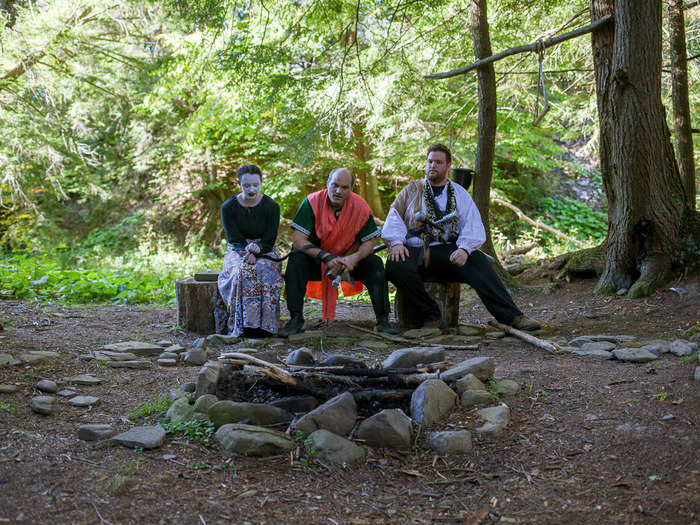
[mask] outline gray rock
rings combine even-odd
[[[320,363],[320,366],[348,367],[355,368],[367,368],[367,365],[360,359],[350,356],[339,354],[330,355]]]
[[[304,414],[309,412],[318,407],[318,400],[312,396],[291,396],[274,401],[269,404],[287,411],[293,414]]]
[[[669,351],[675,355],[681,357],[689,355],[698,350],[698,344],[685,341],[681,339],[677,339],[672,342],[670,346]]]
[[[428,426],[441,419],[452,411],[457,401],[457,395],[444,381],[437,379],[428,379],[419,385],[414,392],[411,398],[411,415],[413,419],[421,425]]]
[[[366,339],[359,342],[358,346],[372,350],[380,351],[385,350],[389,347],[387,343],[381,341],[373,340]]]
[[[165,346],[164,352],[168,353],[179,354],[185,351],[186,349],[185,347],[179,344],[173,344],[166,347]]]
[[[0,368],[18,365],[22,363],[22,361],[14,357],[13,355],[4,353],[0,353]]]
[[[605,360],[612,359],[613,355],[611,352],[602,350],[575,350],[571,352],[573,356],[574,355],[582,357],[589,358]]]
[[[215,395],[211,394],[206,394],[199,397],[196,401],[193,408],[194,412],[198,412],[208,414],[209,410],[213,404],[217,403],[219,400]]]
[[[698,343],[696,344],[700,345],[700,331],[699,331],[695,333],[689,338],[689,342],[694,343]]]
[[[153,367],[153,363],[147,360],[128,360],[126,361],[108,361],[104,364],[112,368],[123,368],[144,370],[145,369],[149,369]]]
[[[43,415],[48,415],[52,414],[55,408],[56,397],[51,396],[37,396],[32,398],[30,402],[30,407],[33,412]]]
[[[459,431],[450,431],[434,432],[429,435],[428,440],[428,444],[429,448],[442,455],[457,454],[464,454],[472,452],[472,439],[471,432],[464,430]]]
[[[412,425],[411,419],[399,409],[385,409],[364,420],[360,425],[356,433],[357,438],[362,440],[369,446],[404,450],[409,449],[411,445]]]
[[[504,337],[501,341],[501,342],[511,344],[521,344],[522,342],[519,338],[508,336],[509,337]]]
[[[208,361],[207,352],[200,349],[194,349],[181,354],[180,353],[180,357],[182,361],[189,365],[195,366],[199,366],[203,365]]]
[[[454,387],[456,391],[460,394],[467,390],[486,390],[486,387],[482,381],[477,378],[477,377],[470,373],[459,379],[455,382]]]
[[[167,352],[162,352],[158,357],[159,361],[161,359],[173,359],[177,360],[180,356],[176,353],[170,352],[165,351]]]
[[[177,360],[173,358],[160,358],[156,361],[158,365],[164,367],[176,367],[177,365]]]
[[[192,393],[196,391],[197,383],[193,382],[186,382],[181,386],[181,390],[185,392]]]
[[[564,354],[570,354],[574,352],[575,351],[580,351],[579,347],[564,345],[559,347],[559,353]]]
[[[222,347],[235,344],[241,341],[241,339],[235,336],[232,336],[220,334],[212,334],[207,336],[205,342],[202,346],[203,350],[209,347],[223,348]]]
[[[164,348],[170,346],[174,344],[171,340],[160,340],[155,343],[155,344]]]
[[[485,331],[482,329],[474,326],[464,325],[460,324],[458,329],[460,335],[467,336],[479,336]]]
[[[69,404],[75,407],[83,408],[92,406],[97,404],[101,401],[99,398],[92,396],[77,396],[73,397],[69,400]]]
[[[91,353],[92,358],[101,361],[125,361],[138,360],[138,356],[135,354],[127,352],[121,352],[102,350],[96,350]]]
[[[72,384],[89,386],[92,385],[96,385],[104,382],[104,379],[98,378],[88,374],[82,374],[74,376],[65,379],[66,382]]]
[[[237,402],[226,400],[214,403],[209,409],[208,414],[210,419],[214,424],[216,428],[231,423],[248,422],[254,425],[268,426],[280,424],[287,424],[292,421],[293,417],[291,414],[279,408],[260,403],[255,403]]]
[[[571,346],[579,348],[584,344],[590,343],[594,341],[589,337],[591,336],[579,336],[569,341],[568,345]]]
[[[19,390],[20,388],[19,386],[11,384],[0,384],[0,393],[13,393]]]
[[[172,423],[183,423],[191,420],[195,411],[194,406],[190,405],[189,400],[185,396],[174,401],[169,408],[166,414],[166,418]]]
[[[144,357],[150,357],[158,355],[163,349],[160,345],[156,345],[148,343],[136,341],[127,341],[105,345],[98,350],[118,352],[127,352]]]
[[[36,386],[37,389],[43,392],[54,394],[58,391],[58,386],[56,382],[49,380],[40,380]]]
[[[97,441],[110,438],[115,435],[116,432],[110,424],[83,424],[78,427],[78,438],[85,441]]]
[[[401,335],[406,338],[423,339],[432,336],[441,334],[441,328],[420,328],[418,329],[412,329],[404,331]]]
[[[492,388],[494,393],[504,396],[510,396],[516,394],[520,391],[520,385],[516,382],[512,380],[508,379],[501,379],[496,381]]]
[[[694,380],[696,381],[700,381],[700,366],[698,366],[695,368],[694,375]]]
[[[340,436],[345,436],[351,431],[354,426],[357,415],[357,407],[353,396],[349,392],[345,392],[324,403],[295,422],[293,426],[295,430],[299,431],[305,436],[310,434],[314,431],[320,429],[324,429]]]
[[[636,336],[620,335],[588,335],[584,336],[578,337],[568,343],[572,346],[576,346],[580,347],[587,342],[609,342],[618,345],[627,342],[633,342],[637,340]]]
[[[387,359],[382,363],[382,367],[387,369],[392,368],[407,368],[416,366],[419,364],[427,364],[445,360],[445,349],[442,347],[411,347],[397,350],[391,353]]]
[[[248,456],[267,456],[290,452],[296,445],[282,433],[268,429],[251,425],[239,424],[227,424],[220,427],[215,434],[215,438],[227,451]]]
[[[620,348],[613,351],[613,355],[619,360],[639,363],[643,363],[655,360],[659,357],[655,354],[650,352],[642,348]]]
[[[112,437],[111,441],[113,444],[120,445],[130,448],[153,449],[161,446],[164,442],[166,434],[165,430],[160,426],[141,426],[134,427],[128,431]]]
[[[489,331],[484,334],[485,338],[494,339],[500,339],[505,338],[506,334],[504,331]]]
[[[611,351],[616,348],[616,344],[611,342],[605,341],[593,341],[589,343],[585,343],[581,345],[581,350],[586,351]]]
[[[216,394],[217,385],[223,371],[223,366],[221,362],[217,361],[207,361],[199,372],[195,389],[195,397],[198,398],[205,394]]]
[[[497,400],[492,394],[485,390],[465,390],[461,396],[461,405],[466,408],[477,406],[481,406],[490,405],[496,402]]]
[[[19,359],[23,362],[27,364],[33,364],[45,362],[56,358],[60,355],[56,352],[50,351],[30,351],[19,354]]]
[[[191,397],[193,397],[191,393],[186,392],[180,389],[175,389],[170,391],[169,395],[171,400],[174,401],[181,398],[191,399]]]
[[[311,353],[305,349],[298,349],[289,353],[285,360],[287,365],[313,365],[315,362],[313,357]]]
[[[320,462],[336,464],[347,464],[364,459],[366,453],[364,448],[343,437],[337,435],[324,429],[320,429],[311,433],[308,438],[309,439],[313,458],[317,458]]]
[[[78,394],[78,391],[71,387],[66,387],[68,388],[63,389],[55,394],[62,397],[70,397],[74,396]]]
[[[469,374],[472,374],[482,381],[485,381],[492,377],[495,370],[495,361],[490,357],[477,357],[468,359],[457,365],[445,371],[440,374],[440,379],[446,382],[450,382],[455,381]]]
[[[510,422],[510,410],[508,406],[504,404],[498,406],[483,408],[478,411],[479,416],[485,421],[485,424],[474,430],[478,433],[485,434],[499,435]]]
[[[671,341],[656,340],[655,341],[651,341],[642,346],[641,348],[647,351],[652,353],[657,356],[670,352]]]

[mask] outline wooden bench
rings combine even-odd
[[[453,282],[425,282],[425,287],[427,292],[437,303],[440,309],[441,315],[441,328],[450,328],[458,326],[459,322],[459,310],[461,283]],[[402,328],[408,328],[422,325],[423,321],[417,314],[411,302],[411,297],[404,294],[397,290],[395,298],[395,306],[394,310],[396,319]]]

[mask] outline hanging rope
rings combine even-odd
[[[545,44],[542,40],[538,40],[535,44],[535,51],[538,55],[538,61],[539,65],[538,70],[537,99],[536,97],[535,114],[532,125],[536,127],[550,109],[543,72],[543,65]],[[543,94],[543,104],[542,111],[539,113],[539,107],[540,89]]]

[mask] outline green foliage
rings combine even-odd
[[[16,414],[16,405],[17,404],[9,402],[11,403],[0,403],[0,410],[3,410],[11,414]]]
[[[586,204],[568,197],[559,200],[548,198],[542,199],[539,204],[543,212],[542,220],[547,224],[568,235],[583,240],[591,240],[596,243],[601,242],[605,239],[607,232],[607,214],[593,210]]]
[[[135,422],[153,415],[165,414],[166,413],[173,401],[165,396],[158,395],[154,401],[150,403],[139,405],[138,407],[129,409],[129,419]]]
[[[188,439],[199,443],[207,447],[213,447],[212,437],[215,431],[215,425],[209,420],[194,419],[183,423],[172,423],[164,421],[158,422],[165,430],[169,434],[176,438]]]

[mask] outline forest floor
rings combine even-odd
[[[279,523],[369,524],[374,523],[602,523],[700,523],[700,382],[692,380],[696,363],[667,354],[649,364],[591,360],[570,355],[554,356],[523,343],[496,340],[476,351],[449,351],[452,362],[483,354],[497,360],[496,377],[507,377],[521,383],[521,392],[506,400],[512,411],[512,422],[500,437],[475,438],[471,455],[439,456],[425,448],[425,428],[408,454],[372,448],[366,462],[330,470],[319,464],[294,461],[288,455],[265,458],[234,457],[219,447],[168,438],[161,448],[143,451],[78,440],[77,426],[84,423],[110,423],[121,431],[131,427],[128,410],[151,402],[185,382],[195,381],[200,367],[153,368],[149,370],[112,369],[78,357],[105,344],[130,340],[152,342],[167,339],[189,346],[196,336],[175,330],[175,310],[154,307],[70,306],[0,300],[0,316],[6,328],[0,335],[0,353],[16,354],[28,350],[53,350],[61,356],[47,363],[0,368],[0,384],[17,384],[19,391],[0,395],[0,523],[186,524]],[[700,278],[692,276],[642,301],[592,295],[594,280],[521,288],[514,299],[527,313],[549,325],[539,336],[571,338],[586,334],[627,334],[644,340],[687,338],[700,319]],[[54,415],[40,416],[28,408],[38,379],[56,380],[85,372],[106,379],[101,385],[77,388],[102,400],[91,409],[77,409],[60,399]],[[351,323],[372,327],[372,312],[369,304],[345,301],[340,303],[336,327]],[[464,293],[460,320],[485,324],[490,318],[473,294]],[[459,408],[434,428],[473,428],[473,411]],[[342,353],[354,344],[352,339],[327,337],[323,344],[324,351]],[[398,345],[386,351],[367,351],[370,361],[381,360]],[[362,332],[354,341],[372,337]]]

